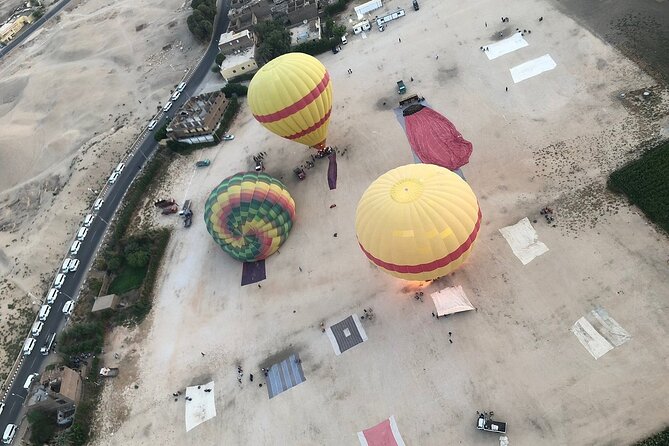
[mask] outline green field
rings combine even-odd
[[[611,190],[625,194],[631,202],[640,208],[648,218],[669,233],[669,141],[647,152],[643,156],[612,173],[609,178],[608,186]]]
[[[108,292],[111,294],[115,294],[120,295],[134,289],[139,288],[142,284],[147,272],[148,267],[136,268],[126,266],[114,279],[110,285]]]

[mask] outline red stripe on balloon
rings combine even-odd
[[[331,108],[323,118],[316,123],[310,127],[306,129],[292,135],[286,136],[284,137],[291,140],[298,139],[302,137],[319,129],[329,119],[331,112]]]
[[[329,83],[329,73],[326,71],[322,80],[306,95],[291,105],[283,109],[273,113],[265,115],[253,115],[260,123],[269,123],[283,119],[290,116],[306,107],[319,97],[321,94],[327,87]]]
[[[367,257],[375,264],[387,270],[400,273],[416,274],[435,270],[445,266],[456,260],[469,249],[475,240],[480,227],[481,216],[481,212],[479,208],[477,221],[474,228],[466,241],[461,244],[456,250],[444,257],[428,263],[416,265],[399,265],[388,263],[376,258],[368,252],[360,245],[361,248]]]

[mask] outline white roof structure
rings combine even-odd
[[[473,310],[475,309],[467,297],[461,285],[443,289],[437,292],[430,294],[433,300],[438,314],[440,316],[461,312]]]
[[[216,416],[216,411],[214,395],[215,388],[214,381],[205,384],[188,387],[187,386],[185,396],[190,399],[185,401],[185,423],[187,432],[204,422]]]
[[[513,252],[523,265],[527,265],[536,257],[543,254],[549,250],[545,244],[538,240],[538,235],[526,216],[514,225],[501,228],[499,230],[510,246]]]

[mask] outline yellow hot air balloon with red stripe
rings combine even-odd
[[[248,101],[252,112],[257,121],[273,133],[285,138],[320,150],[325,148],[328,128],[332,106],[332,83],[328,72],[321,62],[309,55],[301,53],[288,53],[271,60],[256,73],[250,84],[248,92]]]
[[[384,174],[372,183],[364,193],[357,207],[355,225],[359,245],[370,261],[392,276],[409,280],[431,280],[451,273],[463,264],[471,252],[480,228],[481,214],[477,198],[469,185],[456,174],[443,167],[427,164],[412,164],[396,168]]]

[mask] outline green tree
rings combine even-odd
[[[28,413],[27,418],[30,424],[31,428],[30,442],[34,445],[42,445],[49,442],[53,436],[56,429],[55,416],[51,415],[44,411],[38,410],[34,410]]]
[[[225,94],[226,98],[231,98],[235,93],[239,97],[246,96],[248,91],[248,87],[239,83],[234,83],[229,83],[220,90]]]
[[[225,59],[226,57],[224,54],[220,53],[218,53],[215,59],[216,64],[219,66],[220,66]]]
[[[263,64],[283,54],[290,52],[290,34],[279,21],[270,20],[259,23],[256,27],[256,31],[259,36],[259,42],[257,52],[259,61]]]
[[[126,255],[126,261],[128,265],[132,267],[139,268],[146,266],[149,263],[150,255],[148,251],[140,249],[130,253]]]

